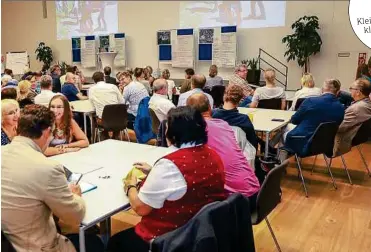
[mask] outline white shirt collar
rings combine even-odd
[[[167,99],[167,95],[163,95],[155,93],[154,92],[153,97],[159,97]]]
[[[96,85],[103,84],[107,84],[103,81],[100,81],[96,83]]]

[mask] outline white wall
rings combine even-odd
[[[344,89],[348,87],[355,76],[358,52],[367,52],[371,57],[371,50],[362,44],[354,34],[349,22],[348,11],[348,1],[286,1],[286,26],[278,28],[244,29],[238,29],[238,40],[239,60],[258,56],[258,49],[262,48],[280,60],[286,62],[284,56],[285,47],[281,42],[282,38],[291,32],[291,24],[300,17],[304,15],[317,15],[320,21],[323,44],[321,53],[312,58],[311,70],[319,86],[326,77],[337,77],[342,81]],[[27,50],[31,55],[31,68],[35,70],[40,68],[41,64],[36,61],[34,51],[39,41],[43,41],[53,49],[56,60],[71,62],[71,40],[56,40],[55,5],[53,1],[47,1],[48,19],[43,19],[41,2],[29,1],[2,1],[2,52]],[[128,63],[130,67],[150,65],[156,68],[158,63],[157,59],[156,30],[178,28],[179,19],[179,2],[173,1],[119,1],[118,5],[119,19],[119,31],[126,33],[127,39]],[[295,62],[289,62],[289,89],[296,89],[299,85],[299,81],[302,71]],[[196,72],[207,74],[209,62],[197,62]],[[160,68],[169,67],[173,78],[182,78],[184,69],[173,69],[169,66],[160,65]],[[226,78],[233,72],[229,69],[220,69],[220,75]],[[350,52],[350,58],[337,58],[337,52]],[[87,70],[85,74],[90,75],[93,70]]]

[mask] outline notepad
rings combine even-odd
[[[86,193],[97,188],[97,186],[87,182],[81,181],[79,183],[81,190],[82,194]]]

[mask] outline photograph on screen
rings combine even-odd
[[[199,44],[212,44],[213,42],[214,33],[214,29],[200,29],[199,34]]]
[[[179,9],[180,17],[179,23],[180,28],[195,27],[208,27],[229,26],[236,25],[240,28],[253,28],[276,27],[285,26],[286,1],[190,1],[181,1]]]
[[[56,11],[57,33],[57,40],[68,39],[72,37],[90,35],[96,35],[112,33],[116,33],[118,30],[118,23],[117,2],[113,1],[56,1]]]
[[[171,44],[171,32],[169,31],[158,31],[157,34],[158,45],[167,45]]]

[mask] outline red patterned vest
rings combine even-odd
[[[185,194],[181,199],[174,201],[165,201],[164,206],[160,209],[152,209],[149,215],[143,216],[141,222],[136,225],[135,230],[137,234],[144,240],[149,241],[153,238],[173,230],[185,224],[206,204],[216,201],[221,201],[226,199],[226,195],[224,191],[224,167],[219,155],[206,144],[201,146],[181,149],[164,157],[172,162],[178,167],[186,182],[187,186],[187,190]]]

